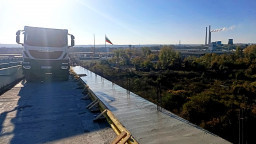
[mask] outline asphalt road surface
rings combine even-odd
[[[89,100],[80,100],[84,95],[81,93],[83,89],[77,89],[78,86],[76,82],[69,80],[70,81],[58,82],[39,82],[27,83],[22,81],[10,90],[0,96],[0,143],[3,144],[7,143],[16,144],[54,143],[69,143],[100,144],[111,143],[115,136],[115,134],[106,121],[97,122],[93,122],[93,120],[97,114],[91,112],[85,108],[91,101]]]

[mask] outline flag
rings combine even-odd
[[[107,37],[106,35],[105,37],[105,41],[113,45],[113,44]]]

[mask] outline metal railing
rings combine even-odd
[[[11,67],[20,65],[23,63],[20,61],[18,61],[16,62],[1,63],[0,61],[0,69],[8,68]]]

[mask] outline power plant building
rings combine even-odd
[[[233,45],[233,39],[228,39],[228,45]]]
[[[225,30],[223,29],[225,28],[219,29],[211,30],[211,25],[208,26],[210,27],[206,27],[205,38],[205,46],[207,49],[207,50],[215,53],[216,52],[227,51],[227,50],[224,49],[227,47],[222,44],[222,41],[218,40],[219,41],[213,41],[212,43],[211,37],[211,33],[213,32],[217,32]],[[229,50],[230,51],[229,49],[232,48],[233,48],[233,39],[228,39],[228,52]]]

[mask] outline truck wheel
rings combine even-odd
[[[25,73],[24,75],[27,82],[32,82],[41,81],[41,77],[39,75],[32,73]]]

